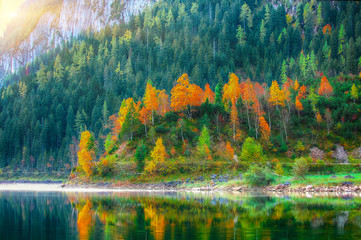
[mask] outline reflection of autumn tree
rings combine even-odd
[[[164,240],[165,228],[168,222],[165,219],[165,215],[156,210],[156,208],[150,205],[145,207],[144,206],[145,219],[148,220],[146,219],[150,220],[150,227],[152,228],[152,232],[154,239],[159,240]]]
[[[89,236],[91,228],[94,222],[93,219],[92,203],[88,200],[87,199],[86,203],[81,210],[78,215],[77,225],[79,233],[79,239],[81,240],[85,240],[89,239]]]

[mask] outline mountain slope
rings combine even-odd
[[[288,138],[292,140],[305,136],[306,142],[310,145],[316,141],[320,130],[312,128],[322,125],[315,122],[315,108],[320,109],[320,117],[328,107],[332,112],[332,127],[338,130],[332,141],[339,142],[344,139],[354,140],[360,128],[360,111],[356,110],[360,100],[352,99],[349,93],[353,83],[360,89],[359,78],[354,76],[359,70],[358,61],[361,55],[361,10],[358,2],[334,2],[292,1],[285,5],[280,2],[229,0],[198,1],[186,0],[162,0],[140,14],[130,18],[129,22],[117,24],[112,28],[106,28],[96,33],[88,32],[41,55],[26,67],[9,76],[9,84],[1,89],[0,112],[0,166],[10,166],[16,169],[23,164],[27,167],[32,166],[37,169],[46,169],[50,158],[54,169],[61,169],[66,163],[74,163],[76,159],[76,148],[80,134],[85,129],[92,131],[102,149],[105,136],[109,133],[108,116],[119,112],[123,99],[133,97],[137,103],[142,97],[149,79],[157,89],[164,89],[169,94],[179,76],[188,72],[190,81],[203,88],[207,82],[212,89],[228,81],[230,72],[235,72],[243,83],[249,78],[254,82],[270,86],[273,81],[278,81],[281,86],[291,78],[308,87],[307,94],[313,98],[302,99],[303,109],[299,119],[294,107],[290,107],[293,118],[285,122],[290,132]],[[272,124],[272,137],[280,152],[287,151],[286,137],[278,114],[265,113],[265,120],[276,119]],[[324,73],[337,91],[331,100],[323,98],[316,104],[320,72]],[[240,131],[251,136],[255,135],[255,128],[246,125],[247,112],[243,102],[239,100]],[[181,144],[177,126],[172,135],[176,144]],[[189,144],[195,144],[196,134],[189,131]],[[221,122],[228,127],[227,112]],[[141,137],[145,128],[139,127],[137,132]],[[162,125],[158,130],[163,131]]]
[[[24,4],[19,13],[21,17],[10,24],[4,34],[4,38],[0,40],[0,69],[2,68],[5,73],[15,71],[20,67],[33,60],[38,56],[71,39],[86,31],[93,32],[97,32],[108,26],[112,26],[117,23],[129,21],[131,16],[139,13],[147,6],[156,0],[93,0],[81,0],[77,1],[71,0],[48,0],[44,1],[28,0]]]

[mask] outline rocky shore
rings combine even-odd
[[[277,193],[355,193],[361,193],[361,185],[353,182],[354,177],[350,175],[344,176],[338,185],[333,184],[333,186],[325,186],[315,183],[312,185],[308,185],[294,184],[293,179],[291,179],[281,184],[264,187],[254,187],[246,185],[242,182],[242,175],[231,176],[227,174],[221,175],[212,174],[208,176],[199,176],[192,178],[156,183],[137,183],[121,182],[121,181],[114,183],[110,182],[90,183],[84,183],[79,179],[70,182],[64,183],[60,181],[47,180],[39,181],[29,181],[25,180],[9,181],[0,181],[1,185],[18,184],[58,184],[60,189],[67,190],[86,189],[84,190],[90,191],[94,189],[106,191],[197,191],[220,192],[261,192],[266,193],[270,192]],[[340,177],[334,176],[329,177],[332,178],[341,180]]]

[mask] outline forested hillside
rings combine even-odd
[[[216,149],[210,146],[226,146],[237,153],[248,135],[260,142],[270,155],[295,156],[306,154],[309,147],[316,146],[329,152],[335,144],[341,143],[350,151],[360,145],[360,104],[358,93],[361,84],[358,75],[361,65],[361,8],[358,2],[296,1],[284,4],[280,1],[263,1],[219,0],[206,1],[176,0],[164,0],[145,10],[143,14],[133,17],[129,23],[105,29],[97,34],[89,32],[49,52],[8,78],[8,84],[1,90],[0,113],[0,167],[47,171],[70,168],[76,165],[80,134],[86,130],[94,133],[84,137],[83,154],[99,159],[103,152],[112,154],[130,139],[134,150],[142,138],[146,145],[153,148],[158,137],[164,138],[169,156],[176,156],[187,151],[202,152],[204,156],[217,158]],[[162,107],[142,101],[147,84],[153,92],[152,100],[166,105]],[[179,105],[176,99],[177,91],[186,93],[188,88],[193,93],[199,93]],[[212,143],[206,144],[210,149],[204,149],[204,144],[198,144],[201,130],[209,131]],[[89,146],[88,139],[92,141],[97,146]],[[183,84],[183,89],[173,90]],[[122,131],[124,121],[128,124]]]

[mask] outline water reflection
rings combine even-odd
[[[303,196],[239,194],[214,194],[176,193],[131,193],[127,192],[102,194],[78,193],[64,193],[0,192],[0,239],[7,239],[154,239],[158,240],[171,239],[319,239],[361,239],[361,197],[346,198],[339,196],[312,196]]]

